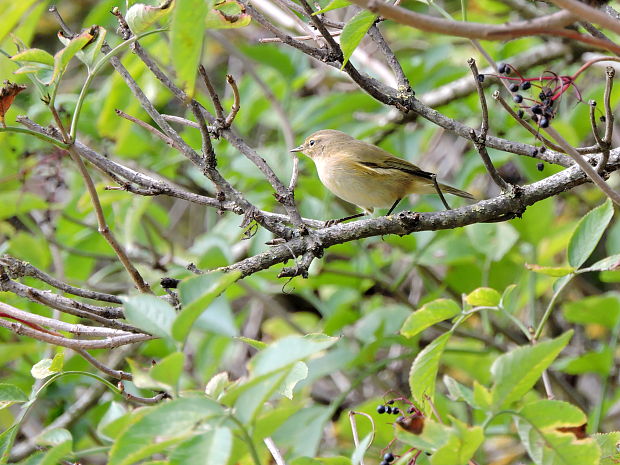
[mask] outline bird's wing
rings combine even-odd
[[[363,141],[353,140],[341,148],[352,156],[360,165],[377,171],[384,170],[396,170],[427,179],[431,179],[432,173],[423,170],[408,161],[394,156],[390,153],[378,147]]]

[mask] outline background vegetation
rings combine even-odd
[[[5,86],[0,106],[6,127],[0,128],[0,400],[0,463],[47,464],[379,464],[611,464],[619,461],[617,340],[620,327],[619,273],[620,224],[614,217],[615,171],[620,165],[613,120],[618,94],[609,64],[616,60],[617,14],[605,5],[571,16],[582,3],[563,0],[552,4],[514,0],[402,2],[401,10],[371,12],[344,1],[182,1],[150,7],[106,1],[59,2],[56,6],[68,29],[58,38],[59,21],[44,2],[0,0],[0,77],[28,87]],[[333,197],[320,183],[310,159],[300,158],[294,199],[288,185],[298,170],[289,151],[315,130],[333,128],[378,144],[482,199],[474,205],[452,198],[455,209],[446,212],[437,196],[420,196],[401,203],[396,214],[326,228],[322,221],[355,213],[355,208]],[[454,34],[408,25],[402,9],[451,22]],[[549,128],[540,128],[532,110],[547,86],[555,90]],[[520,34],[520,19],[556,17],[558,10],[565,22]],[[571,156],[607,180],[607,193],[591,184]],[[534,128],[532,135],[492,97],[494,90]],[[488,137],[485,142],[480,95],[483,85],[488,107]],[[488,40],[478,42],[489,26],[507,29]],[[322,36],[325,25],[343,47]],[[498,173],[482,161],[486,148]],[[307,14],[329,5],[335,8],[324,15]],[[379,413],[377,407],[390,405],[398,414]],[[380,2],[354,1],[374,9]],[[514,93],[504,87],[516,83],[522,87]],[[473,33],[459,32],[471,22]]]

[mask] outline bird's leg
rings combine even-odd
[[[431,177],[432,180],[435,188],[443,204],[447,210],[451,210],[450,206],[447,202],[442,192],[436,179],[436,174],[432,174]]]
[[[326,221],[325,223],[325,227],[329,227],[349,220],[361,217],[366,215],[366,213],[360,213],[354,215],[338,219],[334,219]]]
[[[398,198],[393,204],[390,208],[386,215],[384,216],[389,216],[397,206],[402,199],[400,198]]]

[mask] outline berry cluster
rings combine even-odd
[[[393,403],[394,405],[394,400],[388,400],[385,405],[378,405],[376,408],[377,413],[380,414],[392,414],[396,415],[400,414],[400,409],[397,407],[392,407]]]
[[[380,463],[379,465],[388,465],[395,460],[395,456],[390,452],[388,452],[384,454],[383,459]]]

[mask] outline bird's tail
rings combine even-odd
[[[442,192],[447,193],[449,193],[460,197],[468,199],[475,200],[474,196],[471,194],[467,192],[450,186],[445,184],[440,183],[439,186]]]

